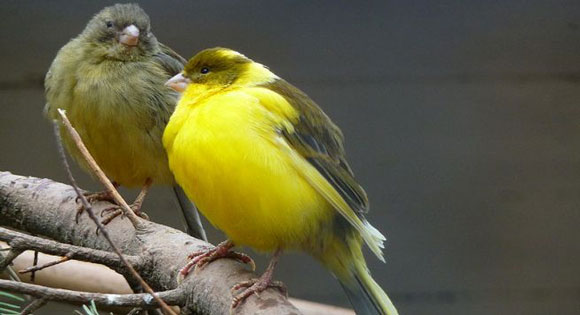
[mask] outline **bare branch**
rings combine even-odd
[[[75,201],[76,195],[72,187],[46,179],[18,176],[5,172],[0,172],[0,220],[3,226],[25,231],[57,241],[99,250],[111,251],[111,247],[105,239],[94,235],[94,222],[85,216],[80,216],[78,225],[75,221],[77,206]],[[143,226],[135,229],[128,220],[116,220],[106,227],[112,239],[117,244],[121,244],[124,254],[138,256],[142,261],[140,272],[146,281],[157,291],[176,289],[179,271],[187,262],[188,254],[212,245],[191,237],[180,231],[148,221],[143,221]],[[208,265],[197,273],[189,275],[180,285],[184,293],[184,303],[181,307],[181,314],[229,314],[232,297],[229,289],[236,284],[257,277],[254,273],[248,271],[242,264],[230,259],[220,259]],[[236,311],[237,314],[253,314],[257,313],[280,314],[301,314],[277,289],[267,289],[258,296],[249,297]],[[113,206],[109,203],[102,202],[92,205],[96,213]],[[130,279],[127,269],[119,272]]]
[[[8,251],[8,253],[4,255],[3,259],[0,262],[0,272],[2,272],[5,268],[9,266],[13,260],[19,256],[24,250],[12,248]]]
[[[125,266],[116,254],[106,251],[91,249],[62,243],[37,237],[0,227],[0,240],[8,243],[13,249],[24,250],[33,250],[53,255],[61,256],[65,256],[69,255],[71,259],[102,264],[107,266],[117,271],[123,270]],[[124,256],[132,265],[137,266],[141,265],[141,259],[136,256]]]
[[[33,265],[35,268],[38,264],[39,251],[34,251],[33,260]],[[36,273],[37,272],[33,271],[30,276],[31,280],[31,282],[33,282],[35,281]]]
[[[21,282],[20,276],[15,271],[13,267],[9,265],[5,267],[5,270],[8,275],[8,276],[12,281]],[[8,244],[0,242],[0,260],[1,262],[4,258],[4,254],[1,252],[8,250],[8,251],[12,249],[10,246],[4,247],[3,246]],[[23,256],[23,252],[22,254],[18,255],[19,256],[12,260],[12,265],[15,265],[15,262],[18,258]],[[31,301],[31,297],[27,295],[24,296],[27,301]],[[2,272],[0,268],[0,277],[2,274]]]
[[[15,272],[11,266],[7,266],[6,269],[7,272],[11,280],[16,281],[20,281],[20,278],[19,278],[17,273]]]
[[[49,267],[54,266],[58,264],[63,263],[70,260],[70,256],[72,256],[72,253],[67,253],[66,255],[57,260],[52,261],[48,263],[41,265],[40,266],[35,263],[34,265],[28,268],[18,271],[22,274],[27,273],[33,273],[37,271],[42,270]]]
[[[75,260],[71,260],[66,263],[55,265],[48,269],[38,271],[34,284],[78,291],[124,294],[129,294],[134,293],[123,276],[106,266],[99,264]],[[34,251],[25,251],[14,260],[11,267],[16,270],[21,270],[30,267],[33,259]],[[39,264],[45,264],[59,259],[61,257],[47,254],[39,253]],[[30,274],[20,274],[21,282],[34,283],[30,281]],[[8,279],[8,277],[0,274],[0,279]],[[0,241],[0,245],[5,244]]]
[[[6,272],[11,280],[20,282],[20,279],[18,275],[10,265],[8,265],[4,267]],[[4,262],[5,257],[0,250],[0,262]],[[2,272],[0,270],[0,276]],[[17,257],[16,258],[12,260],[14,261]]]
[[[155,308],[160,307],[158,303],[149,293],[133,294],[111,294],[83,292],[60,289],[50,288],[38,285],[4,280],[0,280],[0,290],[9,291],[33,296],[51,301],[63,301],[71,303],[87,303],[93,300],[97,306],[116,306],[137,307]],[[183,303],[183,298],[184,294],[178,289],[168,291],[160,292],[156,294],[167,303],[171,305],[178,305]]]
[[[66,115],[65,111],[61,109],[57,109],[60,115],[64,124],[77,147],[85,159],[92,171],[94,175],[96,175],[100,182],[104,185],[107,192],[111,194],[115,201],[124,211],[124,215],[129,218],[134,227],[138,228],[142,221],[133,211],[127,203],[117,191],[112,183],[98,165],[82,141],[78,133],[71,124]],[[64,158],[73,186],[77,186],[70,172],[70,168],[66,159],[66,154],[64,154]],[[63,154],[62,143],[60,138],[60,134],[57,130],[55,133],[59,141],[59,149]]]
[[[72,174],[62,144],[62,140],[58,128],[58,124],[54,121],[54,129],[57,140],[60,153],[69,178],[73,186],[75,191],[82,202],[84,209],[95,223],[114,251],[132,275],[140,284],[143,290],[151,294],[156,301],[167,314],[177,314],[158,297],[154,291],[125,258],[117,246],[112,240],[104,226],[94,213],[86,198],[81,192]],[[105,186],[110,194],[114,197],[115,201],[125,210],[124,214],[128,217],[135,228],[141,226],[141,219],[137,216],[120,195],[107,177],[94,160],[86,148],[80,137],[66,116],[65,111],[59,109],[58,111],[66,127],[74,141],[77,147],[83,155],[93,171]]]
[[[22,315],[33,314],[33,312],[37,310],[46,304],[49,301],[45,298],[38,298],[29,303],[25,308],[23,308],[20,314]]]
[[[128,294],[132,293],[128,286],[122,277],[113,271],[100,265],[71,260],[69,263],[54,267],[48,272],[40,272],[36,284],[51,287],[55,287],[66,288],[70,290],[122,294]],[[329,314],[338,315],[354,315],[353,310],[297,299],[291,298],[288,300],[306,315],[325,315]],[[22,269],[28,266],[32,252],[28,251],[22,254],[12,262],[15,269]],[[40,261],[44,263],[55,260],[58,257],[41,254]],[[109,311],[120,312],[119,308],[100,307],[100,309],[105,312]],[[79,277],[73,275],[87,275]],[[63,275],[67,275],[65,280]]]

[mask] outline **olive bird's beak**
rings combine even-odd
[[[183,73],[180,73],[174,76],[165,83],[165,87],[166,86],[176,91],[181,93],[182,92],[186,89],[187,85],[191,83],[191,80],[184,76],[183,77]]]
[[[119,41],[120,43],[125,45],[128,46],[135,46],[138,44],[139,40],[139,33],[140,35],[139,29],[134,25],[132,24],[123,29],[123,30],[120,36]]]

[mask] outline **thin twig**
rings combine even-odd
[[[34,251],[33,260],[33,268],[37,266],[38,264],[38,256],[39,252],[36,250]],[[30,281],[34,283],[35,282],[35,278],[36,274],[34,269],[31,274],[30,277]]]
[[[52,266],[63,263],[70,260],[73,255],[73,253],[67,253],[66,255],[57,260],[49,262],[45,264],[38,266],[39,265],[34,265],[28,268],[19,271],[20,274],[28,273],[32,272],[33,273]],[[35,251],[36,254],[39,251]]]
[[[134,227],[140,227],[142,219],[138,217],[127,203],[117,191],[112,183],[98,165],[84,144],[78,133],[74,128],[68,119],[64,110],[58,108],[58,111],[66,128],[80,152],[88,164],[93,173],[105,187],[106,191],[112,196],[116,204],[120,206],[123,211],[124,209],[124,215],[130,220]],[[62,140],[60,140],[60,134],[56,126],[55,133],[59,140],[59,146],[62,147]],[[72,179],[72,173],[69,177]],[[79,186],[75,184],[74,186]],[[68,162],[66,162],[67,166]]]
[[[97,306],[116,306],[137,307],[156,308],[160,306],[157,300],[153,298],[151,294],[147,293],[133,294],[113,294],[84,292],[61,289],[51,288],[39,285],[24,283],[20,283],[8,280],[4,280],[0,279],[0,290],[2,290],[24,294],[28,294],[36,297],[45,298],[50,301],[63,301],[73,303],[87,303],[93,300]],[[170,291],[159,292],[158,296],[171,305],[178,305],[183,304],[183,293],[180,289],[168,290]]]
[[[84,208],[95,223],[113,250],[119,257],[133,276],[141,285],[146,292],[150,293],[164,311],[168,314],[172,314],[177,315],[164,301],[160,299],[154,291],[143,279],[127,260],[116,245],[112,240],[108,232],[98,219],[84,195],[81,192],[73,176],[65,154],[60,135],[58,123],[54,120],[54,131],[57,141],[60,154],[68,176],[75,191],[81,201]],[[141,220],[132,210],[126,202],[120,195],[106,176],[91,156],[81,139],[79,135],[71,124],[66,115],[65,111],[58,109],[58,111],[61,116],[62,120],[78,148],[85,158],[85,160],[89,163],[91,168],[105,186],[111,193],[119,205],[126,210],[125,214],[130,220],[135,228],[141,226]]]
[[[12,281],[21,282],[20,276],[18,274],[14,269],[12,266],[6,266],[5,269],[9,277]],[[6,248],[1,248],[0,246],[0,261],[4,260],[4,256],[2,253],[3,250],[10,250],[12,249],[11,245]],[[31,297],[28,295],[24,295],[24,297],[27,301],[31,301]]]
[[[21,281],[18,275],[11,266],[7,266],[6,269],[6,270],[8,274],[10,279],[14,281]]]
[[[55,241],[26,234],[0,227],[0,240],[8,243],[13,248],[21,250],[33,250],[52,255],[60,256],[71,255],[71,259],[101,264],[111,268],[117,271],[122,270],[126,267],[120,259],[117,254],[106,251],[88,248],[67,244],[60,243]],[[142,260],[138,256],[124,255],[125,259],[129,261],[134,266],[139,268]]]
[[[48,301],[46,298],[41,298],[43,297],[34,300],[30,303],[23,309],[22,310],[20,314],[23,315],[32,314],[32,313],[40,308],[45,305]]]
[[[14,281],[20,281],[20,279],[18,275],[13,269],[11,266],[6,266],[5,268],[10,278]],[[0,251],[0,262],[1,262],[5,259],[5,255]],[[10,250],[13,248],[9,247],[7,248]]]
[[[8,253],[4,255],[4,257],[0,262],[0,272],[1,272],[12,263],[12,261],[20,255],[24,250],[12,248],[11,249]]]

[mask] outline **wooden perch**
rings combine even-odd
[[[0,172],[0,225],[52,239],[57,242],[94,250],[110,252],[111,248],[102,236],[95,234],[95,224],[85,215],[81,216],[78,224],[74,223],[77,206],[75,200],[77,196],[72,187],[46,179],[19,176],[6,172]],[[172,228],[146,221],[134,228],[129,221],[119,219],[110,223],[107,228],[111,237],[125,255],[132,259],[138,272],[155,291],[169,291],[178,288],[177,278],[179,269],[187,263],[187,254],[211,245]],[[257,277],[240,263],[229,259],[221,259],[208,265],[202,270],[187,277],[179,287],[183,294],[178,300],[172,299],[170,304],[181,306],[181,314],[226,314],[230,312],[231,298],[230,288],[237,283]],[[268,289],[258,296],[252,296],[236,309],[236,314],[300,314],[277,289]],[[109,260],[104,258],[99,262],[116,270],[127,278],[133,288],[137,286],[126,269],[118,265],[118,261],[111,256]],[[6,236],[6,241],[16,252],[22,249],[34,249],[21,244],[18,237],[10,239]],[[71,255],[80,260],[91,261],[93,256],[72,249]],[[113,205],[106,202],[100,202],[92,207],[97,214]],[[62,251],[53,253],[62,255]]]
[[[112,270],[100,264],[90,263],[74,260],[72,259],[65,264],[54,266],[47,270],[39,271],[36,276],[35,284],[51,287],[60,288],[77,291],[98,292],[117,294],[130,294],[132,292],[124,278],[120,275]],[[355,315],[352,310],[339,307],[292,298],[290,298],[290,302],[294,305],[305,315]],[[13,268],[18,271],[25,269],[30,266],[33,260],[33,251],[26,251],[13,260]],[[42,265],[59,259],[60,257],[39,253],[39,264]],[[103,311],[114,311],[119,312],[119,308],[99,307]],[[30,282],[30,275],[22,275],[21,278],[23,282]],[[9,247],[6,243],[0,242],[0,249]],[[115,255],[107,252],[114,259]]]

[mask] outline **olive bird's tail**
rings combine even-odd
[[[202,240],[207,241],[207,237],[204,229],[198,212],[194,204],[190,201],[181,187],[176,184],[173,189],[181,209],[182,215],[185,221],[186,225],[186,232],[190,235],[198,239]]]

